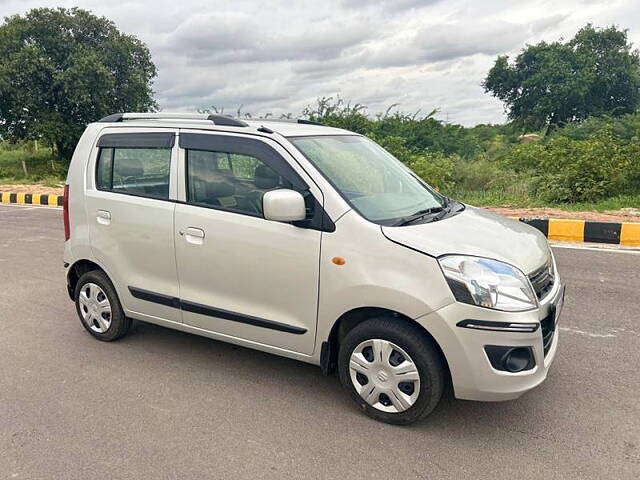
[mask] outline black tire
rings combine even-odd
[[[361,409],[369,416],[377,420],[390,424],[407,425],[423,418],[430,414],[437,405],[442,395],[445,383],[445,367],[439,351],[433,340],[417,326],[409,323],[399,318],[389,316],[369,319],[359,324],[350,331],[342,341],[339,349],[338,368],[341,383]],[[372,339],[382,339],[393,343],[405,351],[412,359],[420,376],[420,385],[418,397],[413,405],[406,410],[396,413],[384,412],[368,404],[356,390],[352,382],[349,369],[350,358],[354,349],[363,342]]]
[[[131,326],[131,320],[125,316],[124,312],[114,287],[112,283],[104,272],[97,270],[93,270],[82,275],[78,281],[74,293],[74,298],[78,315],[82,325],[95,338],[102,341],[114,341],[126,335]],[[87,283],[92,283],[97,285],[101,288],[108,299],[111,307],[110,324],[108,329],[103,334],[94,330],[84,321],[79,298],[83,288]]]

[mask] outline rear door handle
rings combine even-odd
[[[187,227],[185,234],[185,240],[191,244],[200,245],[204,243],[205,234],[204,230],[194,227]],[[180,232],[181,234],[184,232]]]
[[[111,215],[109,211],[103,210],[98,210],[97,213],[97,219],[98,223],[105,225],[106,225],[110,224],[111,220]]]

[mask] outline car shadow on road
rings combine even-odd
[[[154,351],[161,351],[173,361],[183,362],[181,367],[205,381],[212,368],[231,375],[254,386],[269,385],[262,394],[267,395],[276,390],[305,399],[312,390],[314,401],[321,405],[331,405],[331,409],[339,409],[334,413],[340,417],[353,415],[366,425],[371,422],[379,427],[383,425],[362,415],[342,388],[336,374],[325,378],[317,366],[251,349],[142,322],[135,322],[131,333],[120,342],[138,349],[142,343],[148,348],[151,344]],[[505,432],[529,435],[541,439],[545,437],[542,426],[531,422],[530,410],[540,410],[543,397],[525,396],[517,400],[502,402],[479,402],[456,400],[449,389],[444,395],[436,410],[427,418],[409,427],[384,426],[384,428],[404,428],[433,435],[444,435],[468,440],[477,434],[489,442],[493,436],[504,438]]]

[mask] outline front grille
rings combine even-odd
[[[548,352],[551,347],[553,341],[555,330],[555,308],[551,307],[549,310],[549,314],[541,321],[541,328],[543,343],[544,356],[546,356]]]
[[[550,292],[553,287],[555,278],[554,277],[553,264],[550,257],[545,264],[533,272],[528,275],[530,281],[533,287],[538,300],[542,299],[546,294]]]
[[[539,301],[546,296],[553,288],[555,280],[555,275],[553,261],[550,255],[546,262],[540,267],[528,275],[530,281],[537,297]],[[550,305],[548,313],[546,317],[540,321],[543,344],[544,356],[546,356],[550,349],[553,342],[555,331],[555,324],[556,310],[554,305]]]

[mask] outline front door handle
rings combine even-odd
[[[111,215],[109,211],[103,210],[98,210],[97,213],[97,219],[98,223],[105,225],[106,225],[110,224],[111,220]]]
[[[205,233],[202,229],[194,227],[188,227],[186,230],[186,234],[195,237],[204,239],[203,238],[205,237]]]
[[[204,243],[205,233],[202,229],[194,227],[187,227],[185,234],[185,240],[190,243],[196,245],[201,245]]]

